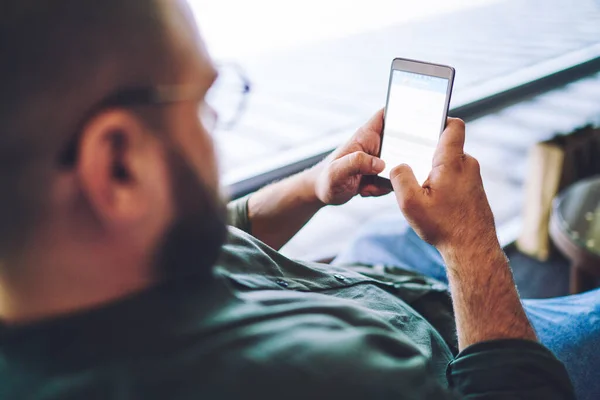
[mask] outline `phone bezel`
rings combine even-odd
[[[392,61],[388,85],[388,89],[386,99],[386,103],[384,111],[384,119],[378,156],[382,156],[381,155],[385,133],[386,118],[394,72],[395,70],[414,73],[448,79],[448,85],[446,93],[444,112],[440,128],[440,137],[445,128],[450,106],[455,74],[455,69],[451,66],[421,61],[403,58],[396,58]],[[391,186],[390,178],[377,175],[376,178],[379,182],[387,186]]]

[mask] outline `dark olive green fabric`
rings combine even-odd
[[[523,341],[498,341],[474,345],[456,357],[451,308],[445,286],[435,281],[390,268],[349,267],[345,268],[291,261],[241,230],[232,228],[212,280],[204,281],[190,277],[186,282],[171,282],[104,307],[24,327],[0,329],[0,399],[317,399],[438,399],[461,398],[494,399],[572,399],[572,388],[562,364],[540,344]],[[239,227],[249,229],[245,206],[243,202],[230,206]]]

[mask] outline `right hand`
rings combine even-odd
[[[437,248],[444,257],[467,251],[487,251],[499,247],[493,215],[484,190],[478,160],[464,153],[465,125],[462,120],[449,118],[447,126],[440,138],[433,160],[433,169],[423,186],[419,185],[411,168],[407,165],[401,165],[392,170],[390,177],[399,206],[410,224],[420,237]]]

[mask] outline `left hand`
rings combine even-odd
[[[366,181],[362,177],[376,175],[385,170],[385,162],[376,156],[379,152],[383,127],[383,117],[384,113],[382,109],[373,116],[370,121],[360,128],[348,142],[337,149],[321,163],[314,167],[313,171],[316,175],[315,182],[315,193],[317,197],[323,204],[332,205],[342,205],[358,194],[364,197],[382,196],[391,192],[391,188],[381,187]]]

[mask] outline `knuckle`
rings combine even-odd
[[[407,172],[407,169],[410,168],[406,165],[402,164],[393,168],[391,171],[390,176],[392,180],[396,180],[397,178],[401,177],[404,172]]]
[[[368,160],[369,162],[369,156],[367,153],[363,152],[359,152],[355,154],[357,154],[357,157],[358,163],[362,165],[362,164],[367,162]]]
[[[364,156],[365,154],[361,152],[354,152],[350,157],[350,161],[352,166],[357,169],[360,167],[364,159]]]
[[[460,129],[465,130],[466,126],[465,122],[461,119],[457,118],[451,118],[448,124],[448,126],[453,128],[456,129]]]
[[[455,158],[451,160],[448,161],[447,166],[448,169],[453,172],[461,172],[463,169],[464,163],[462,157],[460,158]]]
[[[478,173],[480,172],[481,168],[480,163],[477,159],[470,155],[466,154],[465,157],[465,162],[468,167],[469,168]]]
[[[335,170],[331,169],[328,169],[325,174],[325,181],[330,185],[337,184],[338,178],[338,174]]]

